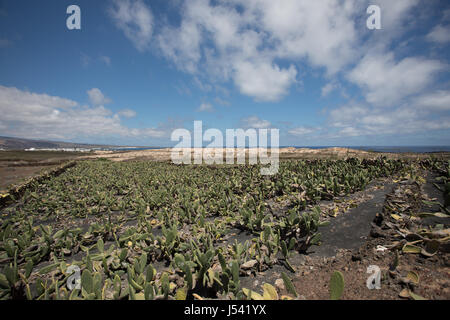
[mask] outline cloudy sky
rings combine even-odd
[[[44,0],[40,1],[0,0],[0,136],[96,143],[169,146],[171,132],[177,128],[192,129],[194,120],[202,120],[205,128],[272,128],[280,129],[280,145],[311,146],[329,145],[350,146],[450,145],[450,2],[434,0],[221,0],[97,0]],[[67,30],[67,7],[73,3],[81,7],[81,30]],[[369,30],[366,26],[368,5],[378,5],[381,9],[381,30]]]

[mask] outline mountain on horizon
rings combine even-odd
[[[21,150],[33,148],[40,149],[48,149],[71,148],[98,148],[117,147],[119,146],[105,145],[99,145],[79,143],[63,142],[59,141],[41,140],[28,139],[11,137],[6,137],[0,136],[0,149],[9,150]]]

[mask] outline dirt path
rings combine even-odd
[[[370,232],[371,228],[371,223],[374,219],[377,213],[381,213],[386,195],[392,191],[394,184],[388,183],[379,187],[381,189],[376,189],[366,193],[371,199],[362,203],[337,217],[327,226],[320,228],[322,243],[320,246],[312,246],[307,253],[312,257],[334,257],[339,249],[355,250],[365,243]]]
[[[301,287],[298,291],[303,299],[328,299],[328,290],[321,287],[326,286],[333,270],[321,270],[321,266],[333,266],[335,261],[339,261],[343,258],[345,253],[350,254],[347,258],[351,259],[351,251],[356,251],[367,242],[371,229],[371,223],[377,214],[382,210],[386,195],[391,192],[394,185],[391,181],[379,180],[372,183],[364,190],[337,200],[342,204],[359,201],[358,205],[330,219],[330,225],[320,228],[322,243],[318,246],[313,246],[309,248],[306,254],[293,253],[289,259],[290,264],[296,268],[295,274],[280,264],[270,269],[249,277],[241,277],[241,286],[259,292],[263,283],[275,284],[276,280],[281,278],[281,273],[284,272],[292,278],[302,279],[310,275],[311,279],[306,278],[307,284],[303,279],[296,283]],[[326,208],[332,206],[333,201],[322,201],[319,205]],[[358,270],[365,278],[365,269],[358,265]],[[316,296],[314,291],[320,291],[324,295]],[[323,284],[317,281],[316,277],[323,278]],[[320,269],[320,274],[317,273]]]

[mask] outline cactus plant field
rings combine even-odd
[[[292,160],[280,162],[279,174],[272,176],[261,176],[258,165],[176,165],[166,162],[137,161],[119,162],[100,160],[79,161],[60,175],[32,184],[22,196],[0,210],[0,299],[217,299],[293,299],[296,295],[290,279],[283,273],[287,294],[278,296],[273,283],[265,283],[257,293],[242,285],[242,279],[280,265],[288,272],[296,268],[290,260],[292,253],[305,252],[309,247],[321,243],[320,227],[330,222],[317,205],[322,201],[328,201],[360,191],[376,178],[414,175],[413,163],[403,160],[389,160],[381,158],[376,160]],[[244,242],[239,234],[247,235]]]

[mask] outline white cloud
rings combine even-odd
[[[143,129],[132,129],[130,130],[130,134],[136,137],[143,137],[162,138],[166,138],[168,137],[168,133],[167,131],[160,128],[147,128]]]
[[[235,82],[238,86],[243,94],[254,97],[260,101],[277,101],[286,94],[290,86],[295,80],[297,73],[295,67],[291,65],[288,69],[281,69],[276,65],[272,65],[268,62],[264,61],[254,63],[247,61],[243,61],[235,64],[236,71],[234,77]]]
[[[431,109],[421,108],[418,106],[425,103],[434,107],[445,102],[448,97],[445,97],[443,92],[439,92],[434,96],[425,96],[417,102],[417,106],[412,106],[408,104],[394,109],[378,108],[372,108],[365,106],[351,105],[338,108],[330,112],[328,121],[329,123],[328,129],[337,129],[339,131],[329,130],[329,136],[336,138],[375,135],[410,134],[435,130],[450,129],[450,116],[443,116],[437,119],[431,116]]]
[[[100,89],[96,88],[92,88],[92,89],[87,91],[88,96],[91,103],[96,106],[103,105],[113,102],[108,98],[104,96]]]
[[[75,101],[59,97],[19,90],[18,88],[0,86],[0,110],[1,116],[0,135],[42,139],[64,139],[87,138],[92,139],[102,137],[151,137],[158,138],[164,136],[169,137],[169,130],[162,125],[155,128],[131,129],[124,126],[120,123],[120,116],[101,106],[92,107],[81,106]]]
[[[124,110],[120,110],[117,114],[120,116],[122,116],[126,118],[132,118],[136,116],[136,112],[134,110],[128,109],[122,109]]]
[[[393,53],[375,53],[366,55],[352,71],[348,75],[348,79],[363,88],[366,92],[366,100],[370,103],[380,106],[388,106],[397,104],[410,95],[415,94],[426,88],[432,83],[437,72],[443,70],[446,66],[438,61],[415,57],[408,57],[396,63]]]
[[[429,117],[428,113],[418,110],[405,107],[401,107],[393,110],[363,107],[359,108],[352,106],[343,106],[330,113],[327,126],[314,128],[300,127],[288,131],[289,135],[313,139],[320,141],[331,141],[328,139],[340,139],[358,137],[371,137],[391,135],[395,136],[416,134],[421,133],[427,133],[438,130],[450,130],[450,116],[443,116],[438,118]]]
[[[178,68],[189,73],[197,74],[200,68],[214,80],[233,81],[242,94],[252,97],[259,101],[277,101],[287,94],[291,85],[296,81],[297,69],[293,63],[286,69],[275,62],[281,58],[296,61],[307,59],[315,66],[324,67],[331,75],[353,60],[358,52],[354,50],[357,40],[353,17],[359,7],[358,2],[353,0],[341,7],[336,0],[311,1],[307,0],[285,0],[282,6],[275,2],[267,0],[231,1],[214,3],[204,0],[185,1],[181,12],[182,18],[179,27],[166,25],[157,37],[157,43],[163,55],[176,64]]]
[[[415,100],[414,103],[416,107],[426,111],[446,111],[450,110],[450,91],[445,91],[442,90],[431,93],[422,95]]]
[[[205,92],[209,92],[213,89],[212,85],[211,85],[207,83],[203,83],[198,77],[194,77],[194,84],[201,90]]]
[[[201,58],[200,48],[201,36],[199,28],[194,22],[188,21],[183,21],[181,26],[179,29],[169,26],[164,27],[160,34],[157,37],[158,44],[160,49],[164,55],[175,63],[179,69],[191,73],[195,73],[197,70],[197,64]]]
[[[324,97],[328,96],[331,92],[338,88],[338,87],[337,83],[333,82],[329,82],[324,86],[322,87],[321,92],[321,96]]]
[[[413,16],[412,9],[420,3],[420,0],[394,0],[396,1],[388,0],[373,0],[369,3],[379,5],[381,9],[382,28],[389,31],[389,33],[398,33],[402,31],[402,26],[405,25],[405,20],[417,18]]]
[[[214,110],[213,106],[211,104],[207,103],[202,103],[198,109],[197,108],[197,112],[213,112]]]
[[[333,0],[312,1],[306,0],[289,0],[283,1],[283,5],[271,0],[250,0],[241,5],[248,9],[248,14],[254,21],[255,30],[261,29],[268,34],[269,45],[272,45],[275,57],[298,60],[306,57],[313,66],[326,67],[327,71],[332,74],[338,71],[353,59],[355,53],[353,49],[357,40],[357,36],[354,16],[361,8],[357,1],[348,1],[344,3]]]
[[[165,22],[158,30],[154,42],[164,56],[171,61],[181,70],[197,77],[200,73],[214,83],[232,81],[242,94],[252,97],[258,101],[278,101],[288,94],[290,87],[297,81],[298,65],[306,62],[313,67],[324,70],[327,77],[331,77],[345,70],[372,49],[372,39],[381,44],[379,48],[387,48],[390,42],[407,28],[404,23],[410,16],[420,0],[375,0],[382,8],[383,30],[379,32],[370,32],[365,28],[366,7],[374,1],[348,0],[344,1],[332,0],[311,1],[307,0],[284,0],[282,5],[272,0],[231,0],[216,2],[205,0],[192,0],[182,2],[180,11],[181,21],[175,25]],[[116,22],[130,39],[146,39],[143,45],[136,45],[138,49],[142,50],[148,47],[153,29],[153,16],[150,10],[141,0],[137,1],[126,0],[121,2],[115,0],[116,9],[111,11]],[[415,66],[413,75],[431,72],[428,68],[432,68],[425,59],[404,60],[397,65],[392,61],[380,61],[388,68],[393,65],[400,72],[408,63],[425,62],[426,66]],[[366,79],[365,75],[357,74],[360,69],[356,68],[351,77],[360,85],[372,91],[378,91],[381,86]],[[325,97],[333,88],[331,84],[324,87],[322,92]],[[147,20],[134,17],[137,11],[142,11]],[[369,93],[367,97],[375,102],[377,92]],[[209,91],[212,86],[201,82],[201,87]],[[416,86],[410,82],[405,90],[414,90]],[[134,29],[126,27],[133,22],[139,27]],[[286,61],[289,67],[281,66],[280,60]],[[387,101],[395,98],[387,96]],[[421,86],[417,79],[417,88]],[[367,63],[367,56],[362,63]]]
[[[224,106],[230,106],[230,102],[219,97],[216,97],[215,100],[216,103],[221,105]]]
[[[180,4],[180,21],[165,19],[163,25],[157,28],[153,43],[163,55],[179,69],[192,75],[195,84],[204,92],[212,92],[221,83],[232,82],[241,93],[258,101],[278,101],[288,94],[292,86],[312,68],[314,73],[325,76],[327,83],[321,90],[322,96],[326,96],[338,88],[343,91],[342,95],[345,99],[345,88],[340,80],[345,79],[361,88],[366,101],[358,104],[350,103],[329,113],[329,131],[341,136],[374,135],[386,133],[416,132],[427,129],[446,128],[448,118],[434,119],[432,112],[448,110],[448,93],[444,91],[424,93],[434,85],[437,73],[449,69],[446,64],[431,58],[407,55],[406,48],[397,42],[404,33],[418,24],[411,23],[419,9],[420,0],[323,0],[319,1],[303,0],[283,0],[283,4],[272,0],[227,0],[223,1],[189,0]],[[144,46],[134,45],[141,50],[148,48],[153,30],[153,17],[150,10],[140,1],[127,0],[121,5],[115,0],[116,7],[121,7],[116,16],[127,24],[134,23],[137,19],[129,19],[132,4],[141,3],[152,18],[147,21],[148,36]],[[382,12],[382,30],[370,31],[366,28],[366,9],[370,3],[380,5]],[[447,43],[448,33],[444,33],[444,25],[437,25],[427,37],[431,41]],[[254,116],[242,120],[243,126],[256,128],[271,127],[270,122]],[[292,134],[301,135],[327,131],[327,128],[315,129],[301,127],[290,130]],[[121,27],[129,39],[137,39],[143,27],[131,28]],[[206,111],[213,107],[205,103],[197,111]],[[408,36],[401,43],[406,43],[412,39]]]
[[[20,114],[25,117],[29,114],[36,112],[42,111],[44,112],[51,108],[60,109],[70,109],[78,106],[78,103],[72,100],[50,95],[33,93],[26,91],[22,91],[13,87],[5,87],[0,85],[0,100],[2,107],[2,119],[4,120],[8,120],[10,115],[8,112],[3,112],[4,111],[15,111],[14,114]],[[17,108],[12,108],[17,100],[21,107],[19,110],[14,110]],[[11,104],[11,107],[6,107]]]
[[[432,42],[435,42],[441,44],[445,44],[449,42],[450,42],[450,27],[441,25],[437,25],[437,26],[433,28],[431,32],[427,35],[427,39]]]
[[[362,132],[359,130],[353,127],[345,127],[337,133],[336,137],[354,137],[362,135]]]
[[[315,130],[315,129],[303,127],[298,127],[293,129],[292,129],[287,132],[290,134],[296,136],[302,136],[310,134],[314,132]]]
[[[265,129],[271,127],[271,123],[267,120],[260,119],[260,118],[256,116],[252,116],[250,117],[241,119],[241,124],[243,128]]]
[[[364,115],[368,113],[368,108],[364,106],[358,105],[349,105],[330,111],[330,117],[332,121],[333,126],[338,127],[345,127],[355,119],[357,119]]]
[[[154,17],[151,11],[142,0],[113,0],[113,6],[109,8],[109,13],[118,28],[123,31],[125,35],[134,45],[140,52],[148,49],[152,37]]]

